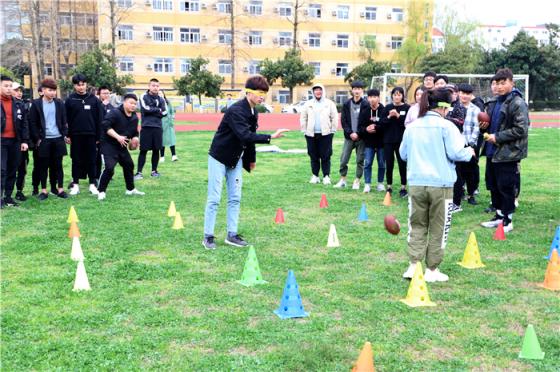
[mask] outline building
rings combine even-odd
[[[432,31],[432,53],[436,53],[442,51],[444,48],[444,35],[442,31],[438,28],[433,26]]]
[[[477,27],[476,34],[484,48],[488,50],[497,49],[503,49],[503,45],[506,45],[512,42],[515,36],[522,30],[528,33],[529,35],[534,37],[540,45],[545,45],[549,43],[549,38],[550,36],[548,31],[544,25],[530,26],[518,26],[515,22],[511,22],[504,25],[481,25]]]

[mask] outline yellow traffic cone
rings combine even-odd
[[[91,290],[88,279],[83,261],[79,261],[78,263],[73,291],[79,291],[83,290],[87,291]]]
[[[387,191],[384,198],[383,203],[384,206],[391,206],[392,204],[391,197],[391,193],[388,191]]]
[[[375,372],[372,348],[370,342],[366,342],[363,347],[359,356],[351,372]]]
[[[331,248],[332,247],[339,247],[340,245],[339,238],[338,240],[336,229],[334,224],[331,224],[330,227],[330,231],[329,231],[327,247]]]
[[[68,217],[67,222],[68,223],[77,222],[75,223],[79,222],[79,220],[76,212],[74,207],[72,205],[70,208]]]
[[[172,228],[177,230],[179,229],[183,229],[184,227],[183,222],[181,216],[179,212],[176,212],[174,222]]]
[[[471,232],[468,241],[464,254],[462,261],[457,264],[468,269],[473,269],[485,267],[486,266],[482,263],[476,238],[474,232]]]
[[[171,201],[168,209],[167,216],[170,217],[174,217],[176,213],[176,209],[174,201]]]
[[[399,300],[411,307],[432,306],[436,306],[436,304],[430,300],[427,286],[425,281],[421,263],[418,262],[412,279],[409,287],[407,295],[405,299]]]
[[[79,237],[75,237],[72,239],[71,260],[76,261],[83,261],[84,259],[83,251],[82,251],[80,242]]]

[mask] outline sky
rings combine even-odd
[[[556,1],[544,0],[526,0],[522,1],[504,0],[436,0],[437,7],[448,5],[452,5],[460,14],[465,14],[465,18],[479,22],[486,25],[503,25],[510,21],[516,21],[518,26],[533,26],[546,23],[555,23],[560,24],[560,11],[554,10]]]

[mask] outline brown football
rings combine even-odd
[[[482,111],[478,114],[477,118],[479,122],[481,122],[490,123],[491,119],[489,115],[486,112]]]
[[[129,150],[135,150],[137,149],[139,145],[139,141],[136,139],[131,139],[129,142],[128,146]]]
[[[390,233],[394,235],[395,235],[399,234],[400,230],[400,224],[399,222],[394,215],[386,215],[384,219],[384,225],[386,230]]]

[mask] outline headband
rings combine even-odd
[[[262,90],[254,90],[249,88],[245,88],[245,91],[248,93],[252,93],[260,97],[264,97],[263,98],[267,96],[267,92],[266,92]]]
[[[437,105],[437,107],[441,107],[448,108],[452,106],[449,103],[445,102],[438,102]]]

